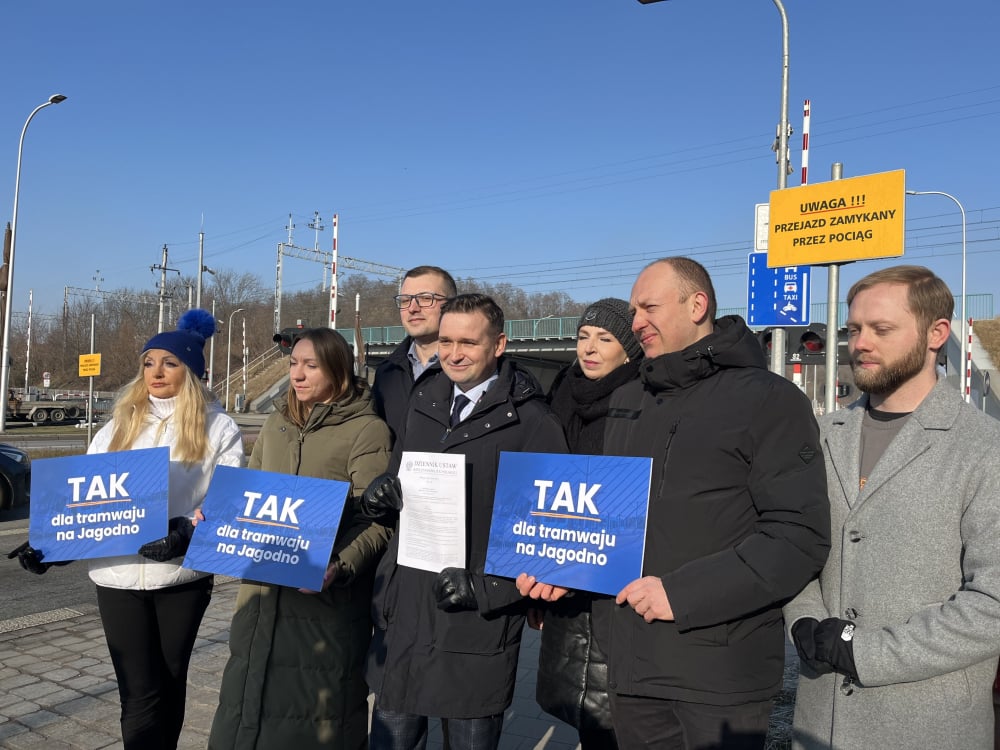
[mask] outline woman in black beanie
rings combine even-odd
[[[593,636],[592,605],[611,602],[604,597],[578,592],[545,607],[536,694],[539,705],[547,712],[577,727],[583,750],[617,747],[610,717],[607,658]],[[550,406],[563,425],[571,453],[602,456],[604,426],[612,391],[636,376],[643,352],[631,329],[631,317],[626,301],[607,297],[594,303],[585,310],[578,323],[577,360],[558,374],[549,393]]]

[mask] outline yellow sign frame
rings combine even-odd
[[[904,251],[905,169],[778,190],[770,192],[768,238],[768,267],[778,267],[826,264],[889,257],[900,257]]]

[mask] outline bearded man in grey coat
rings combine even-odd
[[[949,338],[954,301],[949,288],[926,267],[897,265],[862,278],[849,290],[848,342],[855,383],[865,395],[849,408],[823,416],[820,423],[831,507],[832,546],[825,568],[784,610],[788,629],[799,653],[801,665],[794,720],[794,748],[883,748],[981,750],[993,749],[992,687],[1000,646],[1000,423],[967,405],[959,392],[937,376],[935,361]]]

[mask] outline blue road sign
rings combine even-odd
[[[810,321],[810,266],[800,266],[767,268],[767,252],[755,252],[748,255],[748,310],[747,323],[751,326],[775,326],[808,325]]]

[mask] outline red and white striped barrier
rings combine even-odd
[[[809,142],[810,120],[810,100],[806,99],[804,102],[803,121],[803,127],[801,173],[801,185],[807,185]]]
[[[968,318],[968,331],[966,351],[966,358],[963,386],[964,397],[967,404],[971,402],[972,363],[973,324],[973,318]]]

